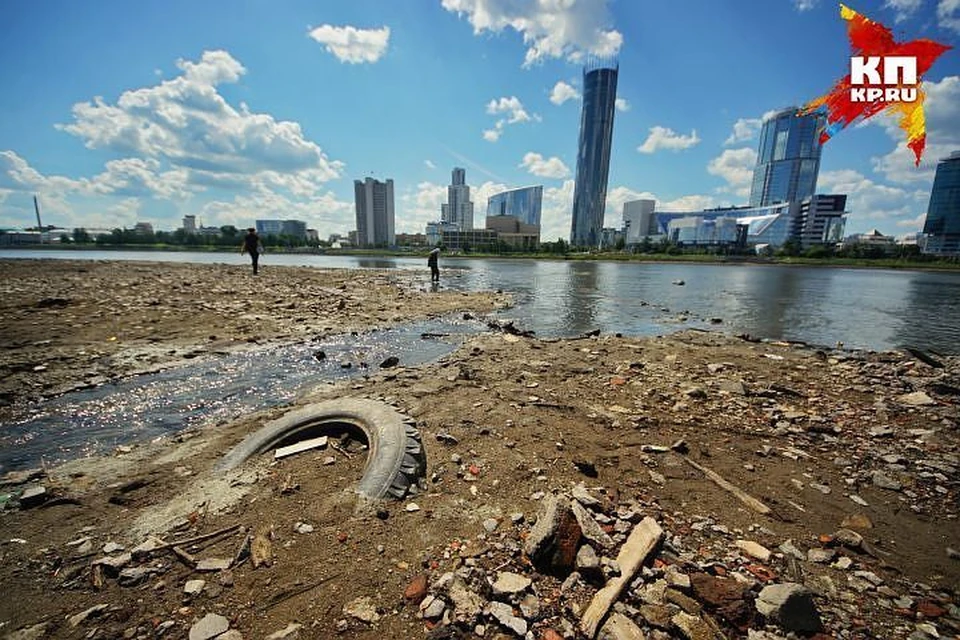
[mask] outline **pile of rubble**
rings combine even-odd
[[[403,597],[416,607],[430,638],[495,637],[497,633],[529,639],[600,638],[611,640],[683,638],[705,640],[744,636],[758,640],[775,640],[786,636],[849,637],[868,631],[881,637],[938,638],[960,633],[960,609],[951,603],[950,594],[934,592],[929,586],[890,582],[877,573],[882,563],[872,555],[862,536],[850,528],[823,535],[806,552],[789,539],[772,549],[744,536],[769,537],[774,533],[759,525],[747,532],[731,531],[707,518],[686,522],[680,514],[661,513],[656,503],[614,507],[601,488],[594,492],[580,484],[565,494],[544,494],[535,522],[528,528],[522,513],[484,523],[486,531],[474,540],[457,540],[426,564],[434,570],[415,577]],[[880,607],[895,610],[904,622],[886,630],[854,615],[869,597]],[[371,604],[368,597],[343,609],[348,618],[374,624],[380,616],[370,616]],[[339,628],[346,630],[349,624],[345,618]]]

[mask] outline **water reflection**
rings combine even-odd
[[[720,330],[831,345],[839,341],[850,347],[887,349],[906,344],[960,354],[960,272],[924,272],[781,266],[668,263],[661,264],[549,260],[469,259],[452,257],[441,258],[441,290],[504,290],[513,294],[517,306],[503,313],[543,336],[570,336],[594,329],[636,335],[665,333],[685,326],[677,320],[686,311],[691,319],[722,318]],[[239,269],[247,266],[236,256],[220,254],[83,251],[0,251],[0,257],[167,261],[209,263],[236,262]],[[389,268],[427,272],[423,258],[266,254],[269,264],[331,268]],[[685,281],[685,287],[671,284],[679,279]]]

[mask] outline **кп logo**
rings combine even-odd
[[[919,88],[916,57],[902,56],[853,56],[851,60],[851,81],[850,102],[916,102]],[[879,69],[882,61],[883,71],[882,79]],[[876,85],[884,85],[882,88]]]
[[[923,107],[924,93],[921,87],[921,76],[928,71],[936,59],[951,47],[926,39],[903,42],[895,41],[890,29],[841,4],[841,16],[846,22],[853,55],[850,59],[850,73],[839,81],[829,93],[808,103],[798,112],[803,115],[815,112],[825,116],[826,124],[820,135],[821,145],[848,125],[858,120],[869,118],[885,110],[900,115],[899,125],[907,134],[907,145],[915,154],[915,164],[919,165],[926,139]]]

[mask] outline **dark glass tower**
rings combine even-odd
[[[601,229],[603,224],[608,174],[612,140],[618,72],[618,63],[607,61],[596,61],[586,64],[583,73],[583,96],[570,243],[574,246],[599,248]]]
[[[923,230],[928,235],[925,252],[943,255],[960,255],[960,151],[956,151],[938,163]]]
[[[776,114],[763,124],[749,202],[750,206],[764,206],[781,202],[801,201],[815,194],[821,154],[820,133],[824,123],[823,116],[815,113],[799,116],[797,108],[789,108]]]

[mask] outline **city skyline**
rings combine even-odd
[[[726,7],[704,2],[679,17],[667,7],[589,0],[572,3],[503,3],[490,0],[439,0],[407,9],[373,1],[311,5],[294,1],[281,10],[251,3],[205,3],[202,8],[177,0],[160,7],[106,2],[82,8],[58,0],[41,8],[19,0],[10,3],[0,50],[0,207],[0,227],[33,225],[33,193],[39,195],[45,223],[88,228],[132,227],[140,220],[175,229],[184,215],[196,215],[205,225],[246,227],[257,218],[301,219],[324,236],[354,229],[353,180],[367,176],[396,181],[396,232],[419,232],[439,214],[453,166],[469,170],[472,200],[483,204],[491,194],[534,182],[543,182],[542,239],[569,238],[576,161],[582,65],[586,57],[616,55],[620,62],[616,118],[603,226],[618,227],[623,201],[649,197],[671,211],[747,203],[764,115],[818,96],[836,79],[850,50],[837,4],[812,0],[752,1]],[[818,193],[848,193],[848,234],[876,227],[890,234],[921,230],[937,162],[960,148],[960,58],[956,49],[945,54],[925,77],[928,144],[922,165],[915,169],[899,127],[887,118],[847,129],[823,146]],[[866,0],[853,8],[892,27],[898,37],[927,37],[957,46],[960,12],[947,0]],[[787,46],[777,33],[817,33],[817,47]]]

